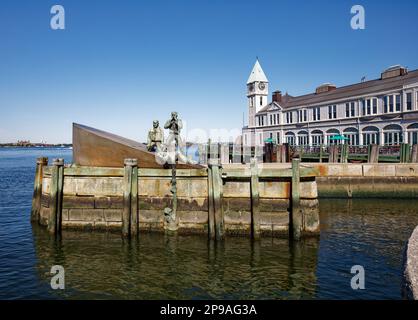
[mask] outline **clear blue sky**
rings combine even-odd
[[[324,1],[170,0],[94,1],[88,0],[20,1],[2,0],[0,6],[0,142],[28,139],[35,142],[44,139],[51,143],[71,142],[71,123],[76,122],[107,130],[134,139],[144,140],[153,119],[166,120],[172,110],[177,110],[190,128],[241,128],[242,114],[247,108],[245,84],[257,55],[270,82],[270,89],[279,89],[297,95],[312,92],[319,83],[332,82],[339,86],[357,82],[365,75],[369,79],[376,78],[384,68],[396,64],[402,64],[412,69],[418,69],[418,1]],[[66,11],[66,29],[54,31],[50,27],[50,9],[53,4],[62,4]],[[350,9],[353,4],[362,4],[366,11],[366,30],[352,30],[350,26]]]

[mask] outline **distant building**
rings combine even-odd
[[[399,65],[391,67],[383,71],[379,79],[362,82],[338,88],[331,83],[325,83],[316,88],[315,92],[300,96],[293,96],[276,91],[272,92],[272,101],[268,102],[268,80],[257,60],[247,81],[248,115],[248,126],[243,127],[243,144],[248,145],[263,145],[265,140],[270,138],[280,144],[285,143],[301,146],[313,146],[322,144],[340,143],[329,138],[335,135],[343,135],[349,139],[345,143],[352,145],[364,145],[372,143],[383,145],[396,145],[403,142],[413,144],[418,144],[418,70],[409,71],[405,68]]]

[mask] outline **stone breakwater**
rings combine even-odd
[[[403,292],[405,297],[409,299],[413,299],[418,300],[418,226],[417,226],[409,239],[405,249],[404,262],[404,281]]]

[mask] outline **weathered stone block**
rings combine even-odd
[[[396,165],[395,166],[395,172],[396,176],[411,177],[418,177],[418,164],[398,164]]]
[[[267,212],[286,211],[289,207],[289,200],[287,199],[273,199],[261,198],[259,201],[259,208],[260,212]]]
[[[290,182],[282,181],[260,181],[259,184],[259,194],[261,198],[278,198],[285,199],[289,197],[290,191]]]
[[[377,177],[386,176],[390,177],[391,176],[395,176],[395,165],[387,164],[363,164],[363,175],[366,177]]]
[[[94,208],[95,199],[91,196],[86,197],[80,196],[64,196],[63,199],[63,208]]]
[[[163,211],[159,210],[140,210],[139,213],[139,222],[140,226],[142,223],[160,223],[162,224],[164,220],[164,215]]]
[[[123,196],[123,178],[119,177],[79,177],[75,178],[69,177],[64,178],[64,194],[70,194],[74,193],[78,195],[108,196]]]
[[[251,211],[251,199],[249,198],[228,198],[224,197],[222,201],[224,211],[236,211],[238,212]]]
[[[70,209],[69,212],[69,220],[72,221],[88,221],[93,223],[95,221],[104,221],[104,210],[102,209]]]
[[[235,211],[226,211],[228,212],[224,212],[224,221],[225,225],[231,224],[246,225],[250,225],[251,223],[251,212]]]
[[[122,196],[116,197],[118,196],[110,196],[108,197],[95,197],[95,205],[94,203],[95,208],[102,209],[110,209],[108,208],[115,209],[119,209],[123,208],[123,198]]]
[[[227,181],[223,186],[223,196],[232,198],[233,197],[241,197],[239,198],[246,197],[250,197],[250,184],[251,183],[247,182]]]
[[[208,222],[208,212],[206,211],[177,211],[177,214],[179,218],[180,223],[203,224],[209,223]]]
[[[122,220],[122,216],[123,210],[121,209],[104,209],[104,217],[107,222],[121,222]]]

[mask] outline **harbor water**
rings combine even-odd
[[[30,214],[36,158],[42,156],[52,158],[63,157],[66,163],[71,162],[72,150],[35,148],[31,149],[0,148],[0,299],[235,299],[401,299],[402,257],[407,239],[418,222],[418,207],[415,200],[366,199],[362,200],[334,200],[320,199],[321,234],[319,238],[310,238],[297,242],[281,239],[264,238],[255,242],[245,238],[229,237],[223,242],[212,242],[201,236],[172,236],[161,234],[141,233],[138,241],[126,241],[116,233],[64,232],[59,242],[52,238],[45,229],[30,222]],[[52,275],[50,271],[53,265],[63,265],[65,272],[65,290],[52,290],[50,283]],[[353,265],[361,265],[365,271],[365,290],[352,290],[350,283],[353,276],[350,272]]]

